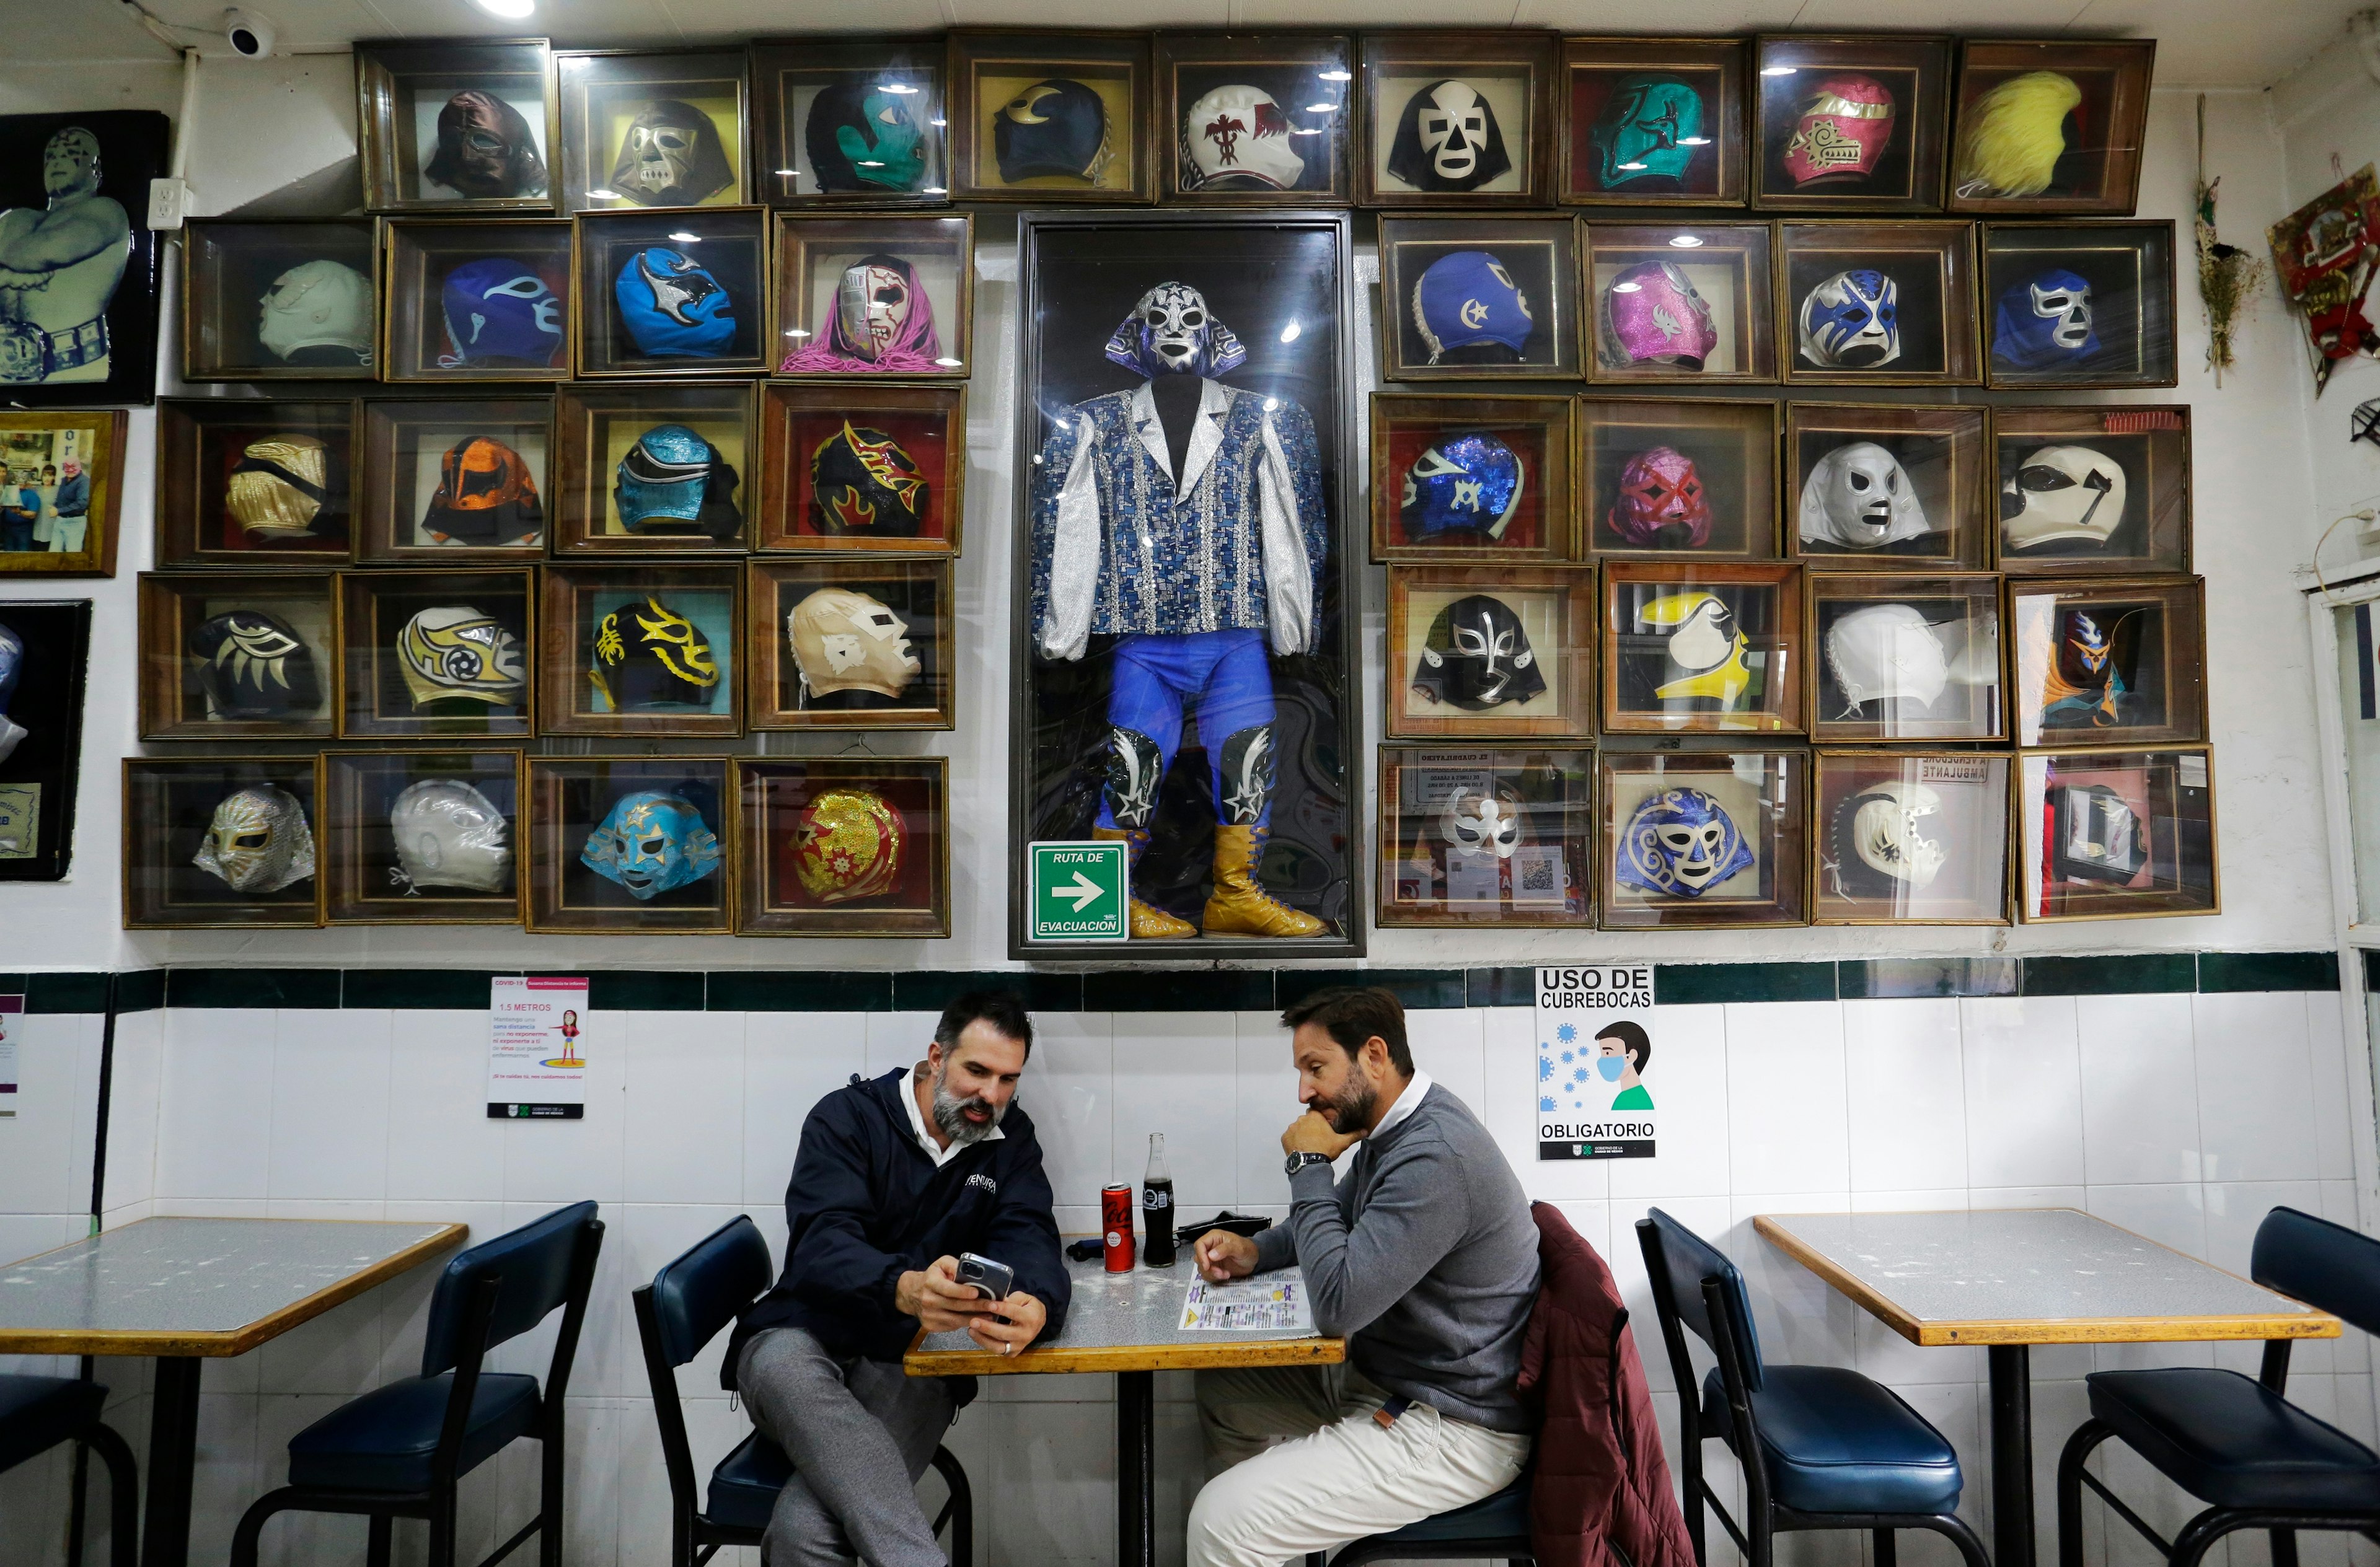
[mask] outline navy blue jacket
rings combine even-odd
[[[790,1238],[781,1281],[744,1312],[722,1365],[722,1385],[732,1391],[744,1344],[767,1327],[799,1326],[833,1354],[889,1362],[900,1360],[920,1324],[893,1304],[898,1278],[943,1256],[971,1251],[1013,1267],[1016,1287],[1038,1298],[1048,1309],[1042,1341],[1059,1332],[1071,1299],[1071,1287],[1051,1209],[1052,1195],[1031,1119],[1013,1101],[999,1124],[1003,1137],[970,1145],[938,1168],[917,1141],[900,1097],[911,1091],[911,1072],[903,1067],[868,1081],[858,1078],[819,1101],[805,1123],[785,1199]]]

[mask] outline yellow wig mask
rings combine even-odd
[[[2070,78],[2052,71],[2033,71],[1999,82],[1975,101],[1962,142],[1958,175],[1958,193],[1962,196],[2010,198],[2036,196],[2049,187],[2057,162],[2067,149],[2064,122],[2082,102],[2082,90]]]

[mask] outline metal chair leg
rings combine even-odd
[[[2113,1435],[2113,1428],[2095,1419],[2087,1420],[2071,1434],[2061,1451],[2055,1482],[2058,1531],[2058,1567],[2083,1567],[2083,1549],[2081,1511],[2082,1477],[2087,1460],[2095,1448]]]
[[[386,1514],[371,1514],[369,1521],[367,1567],[390,1567],[393,1543],[393,1516]]]
[[[2272,1567],[2299,1567],[2299,1561],[2295,1529],[2275,1529],[2270,1532],[2271,1560]]]
[[[119,1434],[104,1425],[93,1425],[79,1440],[99,1456],[110,1475],[110,1567],[136,1567],[138,1557],[138,1489],[136,1462],[128,1445]]]
[[[546,1438],[541,1442],[541,1471],[539,1542],[540,1567],[563,1567],[564,1556],[565,1471],[565,1448],[562,1418],[557,1415]]]
[[[1950,1539],[1960,1551],[1965,1567],[1991,1567],[1985,1549],[1981,1540],[1964,1520],[1953,1513],[1936,1514],[1923,1525]]]
[[[456,1497],[453,1487],[432,1498],[429,1518],[428,1567],[458,1567],[457,1545]],[[251,1563],[235,1563],[235,1567],[252,1567]]]
[[[942,1476],[949,1495],[945,1512],[950,1521],[951,1539],[948,1553],[951,1567],[972,1567],[973,1505],[971,1485],[961,1463],[944,1447],[937,1446],[929,1462]]]
[[[1896,1544],[1894,1531],[1890,1528],[1878,1528],[1873,1531],[1873,1567],[1897,1567]]]
[[[302,1505],[302,1497],[296,1488],[285,1487],[263,1495],[246,1511],[236,1528],[230,1554],[230,1567],[257,1567],[261,1532],[264,1524],[277,1513]]]
[[[2238,1514],[2228,1515],[2223,1508],[2209,1508],[2193,1518],[2177,1537],[2168,1561],[2168,1567],[2198,1567],[2203,1558],[2221,1538],[2241,1525]]]

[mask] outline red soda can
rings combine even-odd
[[[1134,1200],[1133,1189],[1129,1183],[1104,1187],[1101,1197],[1105,1270],[1110,1272],[1128,1272],[1133,1269],[1135,1260]]]

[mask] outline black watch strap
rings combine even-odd
[[[1285,1174],[1293,1177],[1305,1168],[1316,1164],[1329,1165],[1331,1162],[1328,1155],[1313,1151],[1300,1151],[1290,1154],[1285,1162]]]

